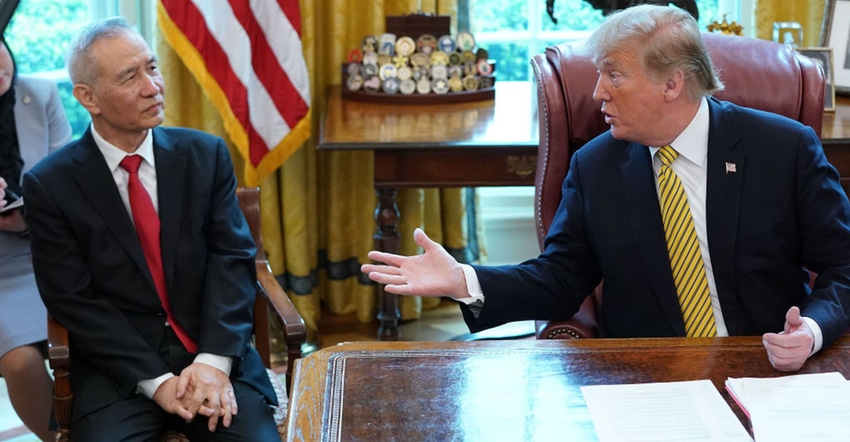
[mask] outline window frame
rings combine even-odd
[[[520,44],[525,43],[529,54],[529,59],[535,54],[543,53],[551,41],[565,42],[577,42],[586,38],[593,31],[555,30],[543,30],[543,19],[547,17],[545,9],[545,2],[541,0],[532,0],[527,3],[526,11],[528,22],[528,29],[517,31],[503,31],[475,32],[476,45],[486,48],[491,45],[508,44]],[[736,22],[744,26],[744,35],[752,38],[754,31],[754,6],[755,0],[718,0],[718,11],[728,11],[725,16],[728,22]],[[469,0],[458,0],[458,30],[470,30],[471,24],[469,14],[470,4]],[[530,65],[527,75],[528,80],[532,78]],[[724,13],[718,13],[718,21],[723,19]]]

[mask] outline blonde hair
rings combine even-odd
[[[714,67],[709,53],[704,43],[696,21],[689,13],[676,7],[644,4],[617,11],[608,16],[604,22],[589,38],[585,45],[585,50],[596,63],[625,44],[638,44],[643,48],[642,61],[648,71],[659,78],[665,78],[680,70],[685,76],[688,94],[693,99],[708,96],[724,87]]]

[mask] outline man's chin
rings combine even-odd
[[[617,128],[615,125],[611,125],[609,130],[613,138],[619,140],[624,140],[625,135],[622,130]]]
[[[145,125],[149,129],[162,125],[164,121],[164,117],[163,115],[159,115],[159,116],[150,119]]]

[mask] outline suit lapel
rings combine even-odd
[[[161,244],[163,264],[167,285],[171,286],[173,280],[177,254],[178,241],[182,222],[184,201],[186,159],[175,152],[175,142],[161,128],[155,128],[153,135],[154,150],[156,161],[159,210],[159,215],[161,222]]]
[[[90,201],[91,206],[104,221],[104,223],[120,244],[129,253],[134,263],[144,272],[153,288],[154,286],[136,231],[116,187],[114,179],[103,157],[96,145],[89,128],[75,148],[75,160],[80,166],[72,171],[74,179],[84,195]]]
[[[746,172],[746,155],[743,149],[738,147],[738,138],[731,129],[725,113],[721,110],[721,106],[715,99],[709,99],[710,115],[706,201],[706,217],[708,240],[714,277],[726,327],[730,334],[735,334],[736,301],[734,264],[735,258],[734,254],[737,237],[743,176]]]
[[[669,321],[678,335],[685,336],[684,324],[673,281],[666,244],[657,193],[654,180],[650,155],[646,146],[632,143],[626,147],[627,160],[621,164],[620,170],[634,243],[638,245],[638,249],[652,290]]]

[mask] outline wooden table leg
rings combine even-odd
[[[398,225],[400,214],[396,202],[397,188],[376,188],[378,202],[375,214],[377,230],[374,236],[374,245],[377,250],[395,254],[399,253],[400,247],[400,235],[398,231]],[[379,290],[381,301],[378,317],[380,323],[378,333],[378,341],[399,341],[400,334],[398,328],[399,315],[397,295],[385,291],[384,285],[380,285]]]

